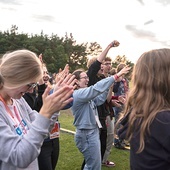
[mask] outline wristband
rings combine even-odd
[[[114,76],[115,81],[116,80],[120,77],[116,74]]]

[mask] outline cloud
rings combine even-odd
[[[137,38],[149,38],[153,39],[155,36],[156,35],[152,32],[147,30],[141,29],[140,30],[137,26],[133,25],[126,25],[125,28],[129,31]]]
[[[164,6],[170,5],[170,1],[168,0],[154,0],[159,3],[160,3]]]
[[[43,21],[48,22],[55,22],[55,17],[48,15],[32,15],[32,18],[39,22],[45,22]]]
[[[22,4],[17,0],[0,0],[0,3],[7,4],[20,5]]]
[[[170,5],[170,1],[168,0],[152,0],[163,5],[164,6]],[[136,0],[140,2],[140,4],[144,6],[147,5],[148,1],[148,0]],[[143,2],[145,1],[146,3]]]
[[[11,7],[6,8],[8,7],[1,7],[0,9],[5,10],[7,10],[11,12],[12,11],[16,11],[16,9]]]
[[[145,5],[143,1],[144,0],[136,0],[138,1],[142,4],[140,5]]]
[[[147,21],[143,24],[146,25],[150,24],[154,22],[154,19],[153,21],[152,19]]]
[[[140,28],[137,27],[139,26],[131,25],[126,25],[125,27],[128,31],[132,33],[133,35],[134,36],[139,39],[146,39],[152,41],[150,42],[155,42],[159,43],[164,46],[170,47],[170,40],[166,39],[162,40],[156,36],[156,34],[154,32]]]

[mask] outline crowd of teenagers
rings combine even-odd
[[[112,149],[113,143],[116,148],[124,149],[126,145],[130,145],[130,170],[170,170],[170,149],[168,149],[170,144],[170,75],[170,49],[156,49],[149,51],[143,53],[136,62],[132,73],[131,86],[129,89],[129,81],[126,75],[132,69],[127,65],[121,62],[116,68],[112,68],[112,60],[107,55],[110,49],[118,47],[120,43],[114,39],[98,57],[90,58],[87,64],[88,70],[78,69],[70,73],[68,64],[61,70],[50,77],[46,66],[42,58],[42,53],[38,56],[33,52],[26,49],[18,50],[4,54],[0,63],[0,154],[0,170],[55,170],[59,156],[59,128],[60,130],[59,119],[60,111],[66,109],[71,109],[74,119],[73,124],[76,128],[75,139],[75,145],[82,154],[84,159],[81,167],[75,167],[84,170],[101,170],[103,166],[110,167],[114,167],[116,164],[108,159]]]

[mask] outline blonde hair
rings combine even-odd
[[[0,87],[1,89],[3,85],[4,86],[8,88],[16,88],[33,82],[37,82],[41,77],[42,79],[42,64],[36,55],[36,54],[28,50],[17,50],[9,53],[7,53],[2,57],[0,67]]]
[[[107,61],[111,61],[112,63],[112,59],[110,57],[106,57],[103,61],[103,62]]]
[[[116,68],[112,68],[110,71],[110,75],[115,75],[117,73]]]
[[[117,66],[117,72],[121,71],[126,65],[127,64],[121,63]]]
[[[132,108],[132,110],[129,116],[129,125],[128,127],[127,136],[131,139],[135,130],[137,130],[137,127],[140,127],[139,131],[140,135],[140,144],[138,149],[138,153],[144,149],[145,145],[145,137],[150,134],[149,128],[151,124],[158,112],[165,110],[170,110],[170,75],[169,77],[170,70],[170,49],[163,48],[165,49],[158,49],[146,52],[139,58],[134,68],[133,72],[132,83],[132,87],[128,97],[124,113],[126,115]]]
[[[97,57],[92,57],[92,58],[88,60],[87,64],[87,68],[89,68],[97,59]]]

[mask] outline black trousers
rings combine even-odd
[[[47,141],[46,140],[44,141],[42,146],[41,149],[40,155],[38,157],[39,170],[55,170],[55,166],[56,167],[59,155],[59,138],[54,138],[56,139],[52,139]]]

